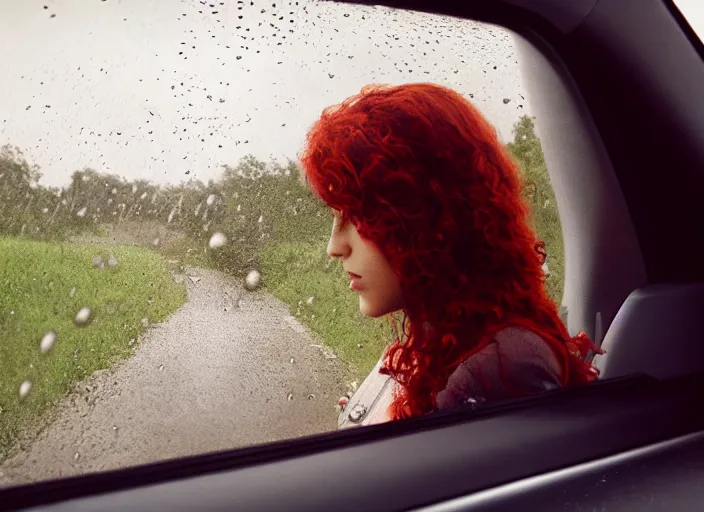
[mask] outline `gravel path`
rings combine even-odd
[[[288,312],[287,307],[265,292],[247,292],[226,275],[212,270],[187,269],[186,281],[189,295],[186,304],[164,323],[151,326],[143,335],[133,356],[114,368],[102,371],[78,385],[77,390],[60,403],[49,426],[22,447],[0,467],[0,484],[8,485],[118,468],[178,457],[307,435],[336,429],[336,401],[347,389],[348,372],[345,365],[324,349]]]

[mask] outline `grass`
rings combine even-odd
[[[135,247],[102,246],[50,243],[14,238],[0,237],[0,369],[0,459],[5,454],[21,430],[36,423],[56,400],[70,391],[74,383],[130,355],[134,348],[128,344],[144,329],[141,319],[146,318],[152,323],[163,320],[182,305],[187,297],[185,287],[174,282],[162,257],[152,251]],[[113,268],[92,268],[92,259],[99,253],[106,258],[111,252],[118,259],[118,265]],[[40,340],[49,330],[57,333],[54,348],[46,354],[39,352]],[[83,307],[90,307],[92,320],[81,328],[74,323],[76,313]],[[23,401],[19,396],[20,384],[26,380],[32,383],[31,391]]]
[[[325,244],[301,243],[284,243],[265,246],[260,253],[262,281],[267,291],[288,305],[292,314],[302,323],[321,336],[324,341],[341,359],[349,364],[354,375],[360,378],[366,377],[376,363],[383,349],[393,339],[388,320],[366,318],[359,311],[358,296],[348,289],[348,281],[339,263],[327,264],[328,259],[325,253]],[[313,297],[312,303],[308,302]]]

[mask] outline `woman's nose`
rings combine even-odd
[[[327,247],[327,255],[331,258],[342,258],[346,257],[349,252],[348,246],[341,236],[338,234],[333,234],[330,238]]]

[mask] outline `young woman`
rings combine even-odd
[[[584,358],[593,345],[583,332],[571,338],[544,288],[544,247],[529,226],[527,204],[523,201],[518,170],[497,137],[494,129],[468,101],[452,90],[434,84],[410,84],[398,86],[369,86],[339,105],[327,108],[309,132],[302,162],[309,187],[334,211],[334,223],[327,254],[340,260],[350,276],[350,288],[358,293],[361,313],[375,318],[402,310],[404,315],[403,328],[343,412],[341,424],[365,424],[412,417],[468,403],[502,400],[566,386],[587,384],[597,378],[597,372]]]

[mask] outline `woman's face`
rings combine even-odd
[[[350,288],[359,294],[360,311],[366,316],[375,318],[401,309],[403,305],[400,281],[392,269],[388,261],[376,244],[361,237],[353,223],[342,219],[340,215],[336,213],[334,219],[332,231],[326,253],[331,257],[340,259],[350,278]]]

